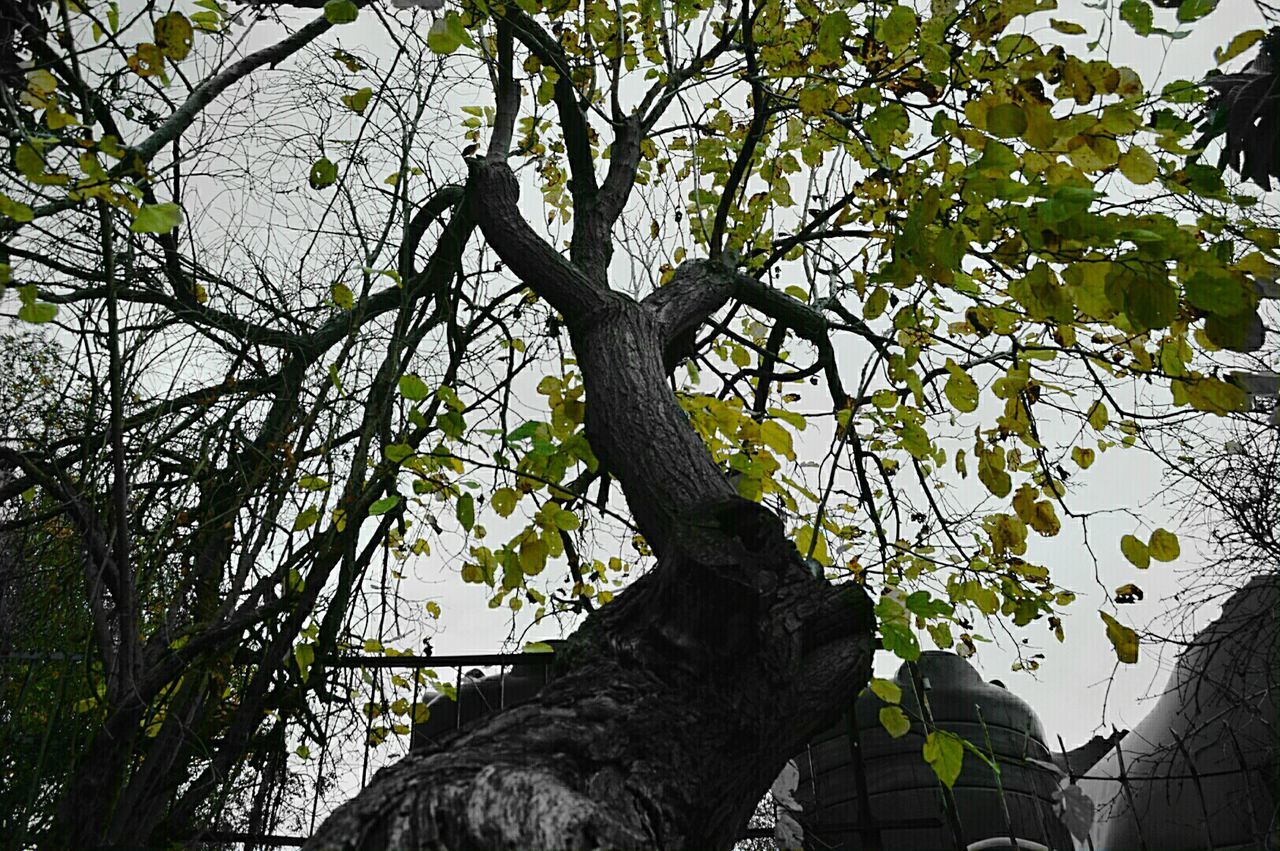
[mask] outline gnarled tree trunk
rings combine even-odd
[[[586,430],[595,455],[621,484],[637,523],[658,557],[657,567],[584,623],[557,660],[558,676],[534,701],[486,718],[427,752],[416,752],[378,774],[367,788],[328,820],[307,845],[311,849],[458,848],[723,848],[731,845],[783,763],[835,717],[870,676],[874,621],[867,595],[859,586],[836,587],[811,575],[774,514],[736,494],[692,428],[665,379],[664,351],[736,293],[739,275],[711,261],[685,263],[672,283],[640,303],[609,289],[602,277],[555,253],[518,215],[516,181],[503,156],[470,160],[469,198],[485,237],[516,275],[564,315],[587,391]]]

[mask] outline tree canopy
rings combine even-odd
[[[0,280],[14,325],[44,332],[6,337],[5,430],[0,447],[2,534],[21,544],[6,587],[3,650],[45,654],[3,697],[27,748],[47,730],[77,730],[55,770],[40,760],[4,764],[29,790],[15,806],[18,843],[162,842],[219,822],[264,828],[292,768],[335,737],[335,712],[378,744],[424,715],[414,685],[448,690],[431,672],[402,679],[382,704],[361,701],[358,675],[328,663],[347,651],[400,654],[449,613],[449,587],[475,585],[519,627],[553,617],[576,629],[544,698],[385,772],[315,837],[315,847],[355,847],[376,837],[395,845],[722,846],[734,837],[783,761],[868,681],[874,647],[912,661],[925,641],[969,655],[997,628],[1066,637],[1061,617],[1081,579],[1030,559],[1029,543],[1089,514],[1071,494],[1091,466],[1185,416],[1246,411],[1260,388],[1229,368],[1266,369],[1265,328],[1259,300],[1273,296],[1280,231],[1257,190],[1273,172],[1274,120],[1249,68],[1203,86],[1198,68],[1155,89],[1106,47],[1121,34],[1164,48],[1213,15],[1216,2],[1125,0],[1062,19],[1053,0],[938,0],[920,5],[829,0],[473,0],[385,5],[339,0],[250,4],[24,0],[0,21],[6,162],[0,172]],[[1180,556],[1176,532],[1160,528],[1105,543],[1139,568]],[[1272,48],[1262,24],[1229,37],[1215,57],[1228,70]],[[1114,608],[1099,613],[1120,662],[1137,659],[1139,636]],[[61,690],[47,718],[30,715],[30,696]],[[516,813],[513,794],[541,804]]]

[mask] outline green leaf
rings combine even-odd
[[[1265,36],[1265,31],[1261,29],[1253,29],[1236,34],[1225,48],[1216,48],[1214,54],[1216,62],[1220,66],[1239,55],[1251,47]]]
[[[438,54],[450,54],[462,46],[474,47],[474,43],[465,28],[460,17],[456,12],[450,11],[443,17],[436,20],[431,27],[428,33],[427,41],[429,49]]]
[[[554,515],[554,525],[559,529],[565,531],[572,531],[578,529],[580,525],[580,518],[574,512],[560,508]]]
[[[1261,348],[1265,334],[1265,328],[1256,309],[1250,307],[1236,315],[1213,314],[1206,317],[1204,331],[1209,340],[1218,347],[1240,352],[1253,352]],[[1241,410],[1232,406],[1229,410]]]
[[[841,58],[843,40],[852,31],[851,22],[847,13],[841,10],[823,16],[819,25],[816,40],[817,46],[822,53],[829,58],[835,60]]]
[[[863,309],[863,317],[869,321],[876,319],[883,314],[888,304],[889,298],[889,291],[883,287],[877,287],[872,292],[864,304]]]
[[[1178,292],[1164,273],[1150,275],[1124,275],[1122,279],[1128,283],[1124,293],[1124,307],[1131,325],[1139,332],[1164,328],[1168,326],[1176,314],[1178,302]]]
[[[928,734],[922,750],[925,761],[930,765],[938,779],[949,788],[953,786],[959,776],[963,762],[964,750],[963,742],[955,734],[942,730],[934,730]]]
[[[415,450],[407,444],[401,443],[396,443],[385,446],[383,450],[384,457],[392,463],[398,464],[415,454]]]
[[[466,531],[470,532],[474,525],[474,500],[471,494],[467,493],[463,493],[457,499],[455,507],[455,511],[458,521]]]
[[[299,487],[305,490],[314,491],[322,491],[330,488],[330,483],[325,479],[321,477],[312,475],[304,475],[299,480]]]
[[[896,683],[891,680],[873,677],[869,682],[869,686],[872,692],[884,702],[888,704],[900,704],[902,696],[902,690]]]
[[[973,378],[949,358],[945,366],[950,374],[944,388],[944,393],[949,401],[956,410],[962,413],[974,412],[978,406],[979,390]]]
[[[1002,103],[990,109],[987,114],[987,130],[994,135],[1004,138],[1020,137],[1027,129],[1028,121],[1025,113],[1019,105],[1012,103]]]
[[[900,52],[910,43],[914,36],[917,22],[917,16],[914,10],[904,5],[894,5],[876,29],[877,35],[890,49],[895,54]]]
[[[1146,0],[1123,0],[1120,6],[1120,17],[1127,23],[1141,36],[1148,36],[1152,31],[1154,16],[1153,10]]]
[[[1135,184],[1144,185],[1153,181],[1158,176],[1158,166],[1155,160],[1146,150],[1139,146],[1133,144],[1118,160],[1118,168],[1124,176]]]
[[[1121,550],[1130,563],[1140,569],[1148,569],[1150,562],[1150,555],[1147,545],[1135,536],[1127,533],[1121,540]]]
[[[895,705],[882,707],[879,711],[879,718],[881,725],[892,738],[899,738],[909,732],[911,727],[910,721],[901,708]]]
[[[175,62],[185,59],[191,48],[193,40],[193,30],[190,22],[182,13],[174,11],[167,14],[156,20],[154,26],[154,39],[164,56]]]
[[[396,507],[400,501],[400,495],[394,494],[375,501],[370,507],[368,512],[370,516],[376,516],[384,514]]]
[[[1218,0],[1183,0],[1177,11],[1177,19],[1181,22],[1192,22],[1204,17],[1211,13],[1218,6]]]
[[[537,575],[544,569],[548,553],[547,546],[541,538],[535,535],[527,535],[521,543],[518,553],[518,561],[523,572],[527,575]]]
[[[0,193],[0,215],[9,218],[16,222],[23,223],[32,221],[34,217],[34,211],[29,205],[15,201]]]
[[[331,24],[340,25],[353,22],[358,18],[359,10],[355,3],[350,0],[330,0],[325,4],[323,12],[325,19]]]
[[[1080,469],[1087,469],[1093,464],[1096,454],[1094,450],[1084,447],[1074,447],[1071,453],[1072,459]]]
[[[908,625],[898,622],[883,622],[881,626],[881,639],[883,648],[905,661],[916,661],[920,655],[920,649],[918,640]]]
[[[55,318],[58,309],[56,305],[33,300],[28,300],[24,298],[18,312],[19,320],[34,324],[41,324],[49,322]]]
[[[885,151],[892,145],[896,134],[907,130],[909,126],[909,119],[904,107],[898,103],[890,103],[876,109],[864,122],[864,131],[877,148]]]
[[[1106,625],[1106,633],[1115,650],[1118,660],[1126,664],[1133,664],[1138,661],[1139,639],[1135,631],[1121,624],[1113,617],[1107,613],[1099,611],[1100,616]]]
[[[1248,394],[1242,389],[1234,384],[1208,376],[1203,376],[1197,379],[1178,382],[1185,390],[1189,402],[1195,409],[1222,415],[1233,412],[1248,410]]]
[[[405,374],[399,378],[398,383],[399,392],[405,398],[412,401],[419,401],[424,400],[430,396],[431,392],[427,384],[419,376],[412,374]]]
[[[302,681],[306,682],[309,676],[310,669],[314,662],[315,658],[315,648],[313,644],[301,644],[295,647],[294,654],[299,670]]]
[[[351,289],[343,283],[339,282],[332,285],[330,293],[333,303],[340,309],[349,311],[354,308],[354,295]]]
[[[1002,175],[1008,175],[1021,164],[1020,158],[1009,146],[989,138],[984,146],[982,155],[973,167],[978,171],[989,174]]]
[[[177,203],[167,202],[153,205],[145,204],[141,206],[130,227],[130,231],[134,233],[167,233],[178,226],[181,216],[181,211]]]
[[[313,163],[309,175],[309,184],[313,189],[320,190],[332,185],[337,181],[338,174],[336,165],[326,157],[323,157]]]
[[[1162,528],[1158,528],[1151,534],[1148,544],[1148,550],[1151,558],[1164,562],[1170,562],[1176,560],[1180,554],[1180,545],[1176,535]]]
[[[1245,294],[1245,285],[1227,273],[1214,274],[1201,271],[1192,275],[1185,283],[1185,292],[1187,301],[1200,310],[1210,314],[1225,316],[1236,316],[1252,306],[1250,299]]]
[[[293,531],[300,531],[305,529],[316,523],[320,516],[320,511],[317,507],[309,506],[301,512],[295,519],[293,526]]]
[[[1050,24],[1053,29],[1058,32],[1067,35],[1078,35],[1086,33],[1086,29],[1081,25],[1077,23],[1069,21],[1057,19],[1051,19]]]
[[[490,498],[490,505],[501,517],[507,517],[511,515],[518,500],[518,495],[516,491],[510,488],[503,487],[495,491]]]
[[[354,93],[349,95],[343,95],[341,98],[342,103],[352,111],[358,114],[363,114],[369,103],[372,96],[373,91],[371,87],[363,87]]]

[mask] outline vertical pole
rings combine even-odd
[[[944,813],[957,851],[966,851],[967,845],[964,835],[963,827],[952,789],[939,781],[939,785],[942,796]],[[908,668],[918,705],[927,731],[936,728],[928,700],[926,687],[916,662],[908,662]]]
[[[1073,786],[1076,781],[1076,777],[1070,763],[1069,755],[1060,734],[1057,738],[1064,757],[1064,764],[1066,765],[1067,775],[1069,781]],[[1093,844],[1091,833],[1086,835],[1086,841],[1089,851],[1096,851]],[[1114,747],[1119,747],[1117,742]]]
[[[859,838],[865,851],[881,851],[882,847],[880,829],[871,808],[856,712],[853,708],[846,712],[851,759],[857,786],[859,814]]]
[[[1182,737],[1171,728],[1170,730],[1187,765],[1199,798],[1207,851],[1214,851],[1215,846],[1213,841],[1209,815],[1201,781],[1198,771]]]
[[[1122,743],[1117,742],[1116,749],[1121,784],[1129,804],[1134,826],[1137,830],[1141,851],[1149,851],[1142,829],[1142,824],[1127,776],[1123,753]],[[1118,731],[1113,727],[1113,737],[1118,736]]]
[[[1239,768],[1244,781],[1244,795],[1250,818],[1250,839],[1260,847],[1264,847],[1266,839],[1260,828],[1252,796],[1252,787],[1251,772],[1247,764],[1235,733],[1230,726],[1226,727],[1231,739]]]
[[[1005,797],[1000,769],[998,763],[985,721],[982,714],[980,705],[975,703],[974,707],[978,717],[979,723],[983,731],[985,743],[991,759],[991,766],[996,787],[997,796],[1000,804],[1001,812],[1011,846],[1017,849],[1019,845]]]
[[[455,728],[459,730],[462,725],[462,699],[463,695],[462,684],[462,665],[460,664],[456,667],[455,694]]]

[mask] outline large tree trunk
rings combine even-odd
[[[312,849],[378,849],[723,848],[731,845],[783,763],[837,716],[870,676],[874,621],[868,596],[858,585],[838,588],[812,576],[773,513],[736,495],[690,425],[665,379],[663,350],[725,302],[732,291],[733,273],[713,263],[686,263],[673,283],[639,304],[583,273],[537,238],[516,212],[516,183],[504,161],[473,161],[470,194],[486,238],[512,270],[564,315],[587,389],[587,433],[595,453],[622,486],[638,525],[659,557],[657,567],[587,621],[557,658],[557,677],[534,701],[486,718],[430,751],[414,753],[378,774],[366,789],[332,816],[307,845]]]

